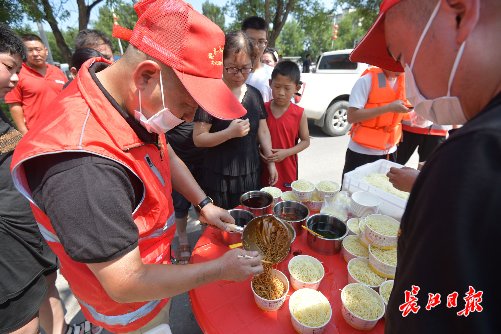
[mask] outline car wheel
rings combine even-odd
[[[324,122],[322,129],[324,133],[330,136],[340,136],[345,134],[349,131],[350,127],[347,118],[347,114],[349,105],[347,101],[338,101],[330,106],[327,110]]]

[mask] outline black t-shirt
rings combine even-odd
[[[185,122],[172,129],[166,133],[166,137],[168,142],[174,151],[179,157],[183,162],[189,166],[195,165],[199,165],[203,162],[204,156],[205,148],[196,147],[193,141],[193,134],[194,122]]]
[[[138,230],[132,218],[132,213],[143,197],[143,187],[140,180],[125,167],[109,159],[86,153],[65,152],[33,158],[25,162],[27,177],[34,201],[48,216],[67,254],[75,261],[86,263],[106,262],[122,256],[136,247],[138,242]],[[116,109],[117,117],[124,117],[140,139],[149,144],[156,143],[158,136],[147,132],[137,121],[121,108],[109,93],[102,86],[94,73],[105,67],[100,63],[95,63],[89,70],[91,76],[104,95]]]
[[[499,241],[501,234],[501,95],[498,95],[483,111],[456,132],[435,151],[422,170],[411,193],[401,224],[401,234],[398,244],[398,262],[395,283],[388,306],[386,326],[386,333],[496,333],[501,327],[501,318],[496,314],[501,301],[499,289]],[[470,313],[468,317],[458,315],[466,306],[465,298],[470,286],[483,293],[480,305],[484,311]],[[411,313],[404,318],[399,308],[405,301],[405,291],[411,291],[412,284],[420,288],[417,304],[421,307],[417,314]],[[441,304],[430,310],[425,310],[429,293],[441,293]],[[458,292],[457,307],[447,308],[447,296]]]

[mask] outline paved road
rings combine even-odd
[[[329,137],[323,134],[319,128],[310,123],[310,129],[311,143],[309,148],[299,154],[299,177],[311,181],[315,183],[324,180],[329,180],[340,182],[342,171],[344,164],[345,154],[349,139],[349,136],[335,137]],[[202,332],[198,326],[191,310],[189,299],[187,294],[183,294],[174,298],[171,310],[171,329],[174,334],[198,334]],[[84,320],[76,300],[70,291],[65,280],[60,276],[57,281],[57,285],[66,308],[66,322],[78,323]],[[199,222],[193,217],[196,215],[192,212],[187,231],[189,236],[189,240],[192,247],[194,246],[199,237],[201,232]],[[411,158],[407,165],[416,168],[418,161],[416,152]]]

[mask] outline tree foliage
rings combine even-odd
[[[101,31],[105,33],[112,41],[114,53],[118,55],[119,47],[117,38],[112,38],[113,16],[110,6],[102,6],[99,10],[98,18],[93,24],[93,28]],[[116,15],[118,18],[118,24],[124,27],[132,30],[137,20],[137,15],[134,10],[132,1],[128,1],[118,0],[113,7]],[[121,42],[123,47],[124,51],[128,43],[122,40]]]
[[[224,13],[222,8],[216,5],[211,3],[207,0],[202,4],[202,13],[212,21],[215,23],[223,30],[225,29],[225,18]]]
[[[353,12],[346,13],[338,24],[339,26],[339,36],[334,43],[335,49],[342,49],[353,48],[362,38],[366,31],[363,27],[363,22],[366,20],[361,15],[359,11],[351,11]]]
[[[375,20],[379,12],[379,6],[382,0],[337,0],[338,4],[347,8],[351,8],[356,9],[362,24],[361,28],[365,31],[367,31]]]
[[[303,29],[302,29],[300,25],[295,19],[291,19],[285,24],[283,29],[281,33],[276,42],[276,47],[280,55],[295,56],[300,56],[304,53],[305,33]]]
[[[23,9],[21,5],[18,0],[0,0],[0,22],[4,23],[10,26],[19,27],[22,23],[24,16]]]
[[[314,60],[324,51],[332,49],[332,43],[331,41],[334,10],[333,8],[328,9],[322,4],[316,1],[311,3],[309,7],[301,13],[296,13],[295,16],[300,23],[301,27],[305,33],[305,39],[303,56],[309,52]]]

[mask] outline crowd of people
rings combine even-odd
[[[11,119],[0,113],[0,333],[12,333],[69,333],[143,333],[169,320],[171,297],[216,280],[240,281],[263,271],[259,253],[234,248],[215,260],[189,265],[191,252],[186,229],[190,207],[194,208],[201,222],[226,231],[235,231],[234,220],[227,211],[239,205],[242,193],[272,185],[286,192],[298,177],[298,154],[310,145],[307,116],[293,100],[301,87],[301,72],[296,62],[281,60],[276,50],[268,47],[268,27],[264,19],[253,15],[242,22],[240,30],[224,34],[219,27],[181,0],[140,1],[134,5],[139,20],[127,36],[129,48],[116,60],[109,37],[96,30],[82,30],[76,37],[69,78],[56,67],[47,63],[48,47],[34,34],[18,36],[4,24],[0,24],[0,97],[8,103]],[[395,285],[388,305],[386,332],[494,332],[500,322],[493,316],[497,300],[494,267],[486,255],[496,253],[496,207],[501,199],[501,119],[499,43],[501,4],[495,0],[459,0],[453,3],[435,0],[383,0],[376,22],[354,50],[350,59],[372,65],[354,85],[349,100],[348,120],[352,125],[343,174],[381,158],[404,164],[417,147],[422,168],[392,168],[387,176],[397,189],[412,191],[401,224]],[[399,310],[414,285],[427,293],[467,291],[469,287],[485,292],[482,311],[462,318],[446,308],[403,318]],[[87,320],[77,325],[67,325],[55,282],[58,270],[68,282]],[[171,266],[174,233],[178,233],[177,266]]]

